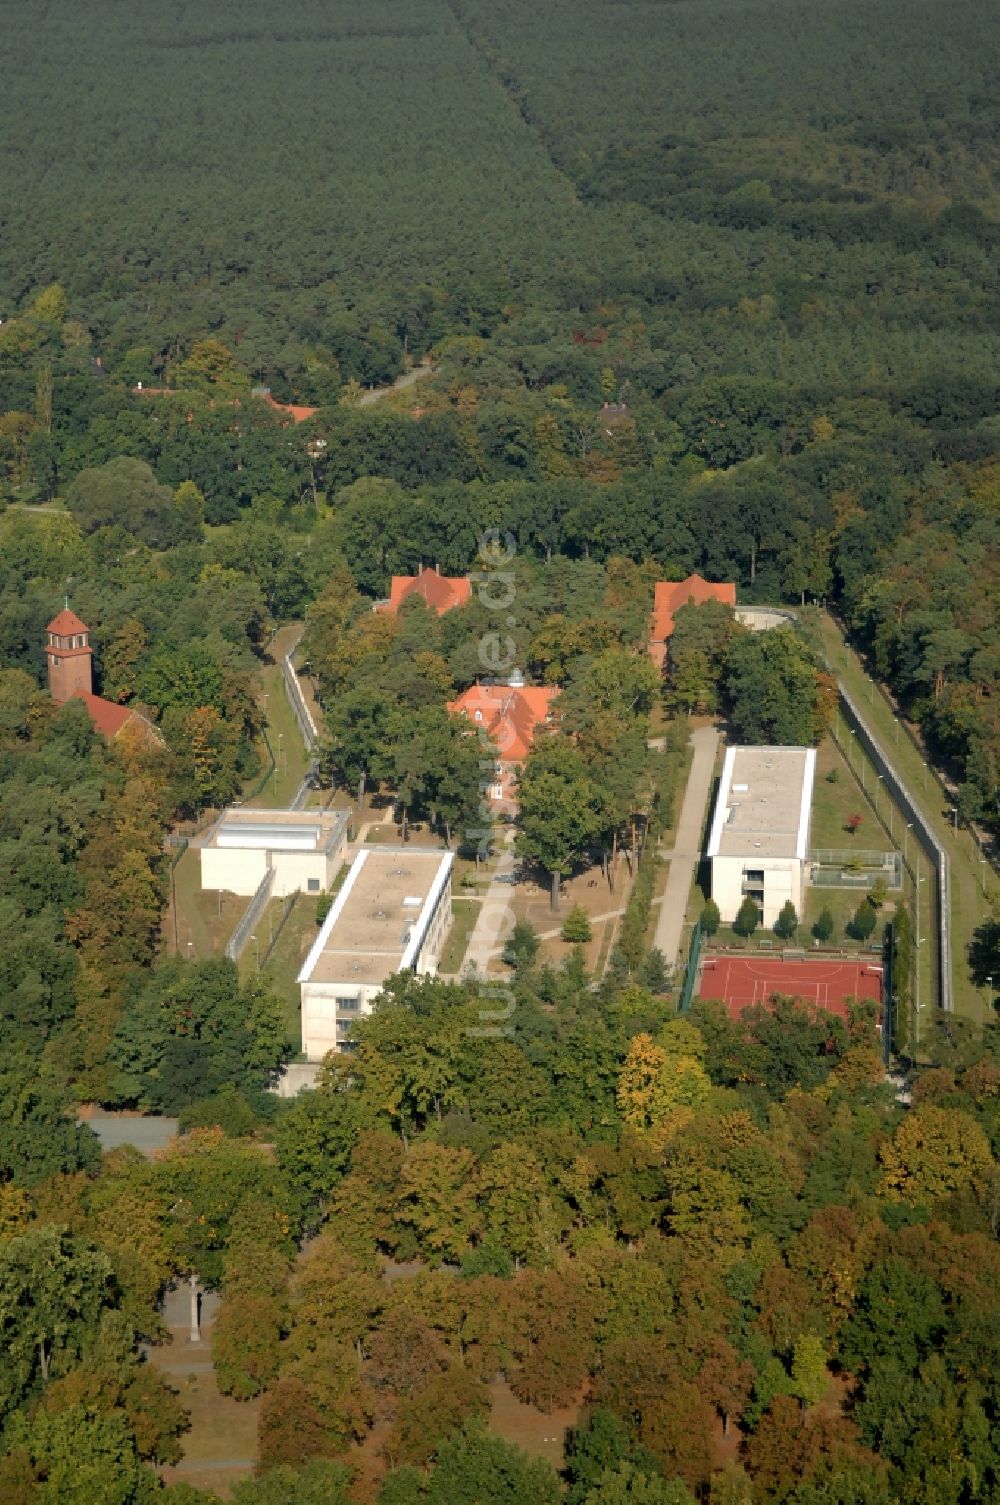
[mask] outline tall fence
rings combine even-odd
[[[895,720],[897,742],[902,728],[902,733],[923,762],[925,770],[925,790],[927,775],[935,782],[941,796],[948,805],[956,805],[959,793],[957,787],[931,761],[928,751],[921,738],[904,716],[899,705],[882,682],[868,675],[872,696],[876,695]],[[970,821],[966,827],[977,851],[984,875],[982,880],[984,897],[986,896],[985,873],[995,860],[994,850],[989,847],[982,832]],[[827,608],[829,615],[846,641],[849,635],[848,628],[835,612]]]
[[[269,919],[268,937],[259,955],[261,967],[270,956],[278,940],[293,909],[301,896],[301,890],[295,890],[280,900],[281,909],[277,924],[273,924],[273,912]]]
[[[287,654],[281,659],[280,668],[287,698],[297,722],[307,750],[311,751],[319,736],[317,727],[304,695],[296,672],[292,663],[292,657],[298,645],[298,637]]]
[[[225,947],[226,958],[237,961],[245,948],[250,937],[270,900],[274,879],[273,869],[269,865],[262,880],[243,915],[234,929]]]
[[[307,804],[310,796],[315,786],[320,764],[314,759],[310,763],[297,790],[290,801],[289,810],[302,810]]]
[[[930,824],[908,788],[902,781],[884,750],[865,720],[859,708],[842,683],[838,680],[839,702],[844,716],[884,781],[888,791],[908,819],[916,839],[926,854],[935,873],[934,896],[934,927],[936,939],[936,983],[939,1006],[947,1012],[953,1011],[951,911],[950,896],[950,864],[948,855],[937,839]],[[915,901],[919,905],[919,890]]]
[[[684,982],[678,1005],[678,1012],[683,1013],[688,1011],[697,981],[700,958],[702,929],[700,918],[696,923],[692,933]]]

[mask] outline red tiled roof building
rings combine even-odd
[[[515,790],[517,773],[532,748],[536,729],[550,720],[552,705],[559,692],[558,687],[518,687],[476,684],[447,706],[450,712],[463,715],[488,733],[498,752],[494,775],[486,793],[490,806],[497,813],[516,814],[518,806]]]
[[[734,608],[736,604],[736,585],[731,582],[709,582],[696,573],[681,582],[657,582],[654,589],[654,605],[650,634],[650,653],[657,666],[662,668],[666,660],[667,641],[674,630],[674,613],[686,604],[700,605],[710,601],[717,601]]]
[[[466,605],[471,597],[471,581],[466,577],[443,577],[436,568],[424,569],[422,565],[417,575],[410,577],[392,576],[389,600],[377,603],[375,609],[395,616],[404,602],[414,596],[420,596],[439,616],[454,608]]]
[[[57,704],[62,704],[71,699],[82,699],[95,730],[111,741],[132,721],[146,738],[158,739],[159,735],[152,723],[135,710],[93,694],[92,650],[88,627],[66,605],[47,626],[46,653],[50,693]]]

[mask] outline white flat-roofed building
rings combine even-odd
[[[726,752],[707,850],[712,866],[712,893],[724,923],[732,923],[745,897],[751,896],[762,910],[764,926],[772,926],[788,899],[802,916],[816,756],[814,748],[779,747],[730,747]]]
[[[298,976],[301,991],[302,1049],[308,1060],[320,1060],[328,1051],[350,1049],[350,1032],[355,1019],[369,1013],[388,976],[399,971],[435,974],[452,918],[451,881],[454,854],[413,848],[376,846],[359,851]]]
[[[346,810],[276,810],[230,807],[219,817],[201,844],[201,880],[203,889],[220,889],[248,897],[255,894],[269,868],[273,873],[272,897],[282,897],[297,891],[320,893],[330,889],[344,861],[350,812]]]

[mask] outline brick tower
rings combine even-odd
[[[67,606],[48,624],[46,649],[50,694],[58,704],[78,695],[90,695],[92,691],[92,649],[89,642],[89,629]]]

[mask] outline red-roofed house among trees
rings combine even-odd
[[[467,604],[471,597],[471,581],[466,577],[443,577],[436,568],[426,569],[421,566],[417,575],[410,577],[392,576],[389,600],[376,603],[375,609],[395,616],[406,600],[418,595],[440,616],[452,609]]]
[[[515,787],[518,772],[532,748],[536,729],[551,720],[552,705],[559,692],[558,687],[521,687],[476,684],[447,706],[450,712],[463,715],[486,731],[497,749],[494,777],[486,790],[490,808],[499,814],[515,815],[518,809]]]
[[[736,585],[731,582],[708,582],[696,573],[681,582],[657,582],[654,589],[654,605],[650,635],[650,654],[659,668],[665,665],[668,640],[673,631],[675,612],[688,603],[700,605],[710,601],[717,601],[734,608],[736,604]]]
[[[50,694],[58,705],[72,699],[82,699],[95,730],[109,740],[113,740],[130,724],[147,740],[159,740],[159,733],[151,722],[138,711],[95,695],[93,691],[92,666],[93,650],[90,644],[89,628],[66,605],[48,625],[46,648]]]

